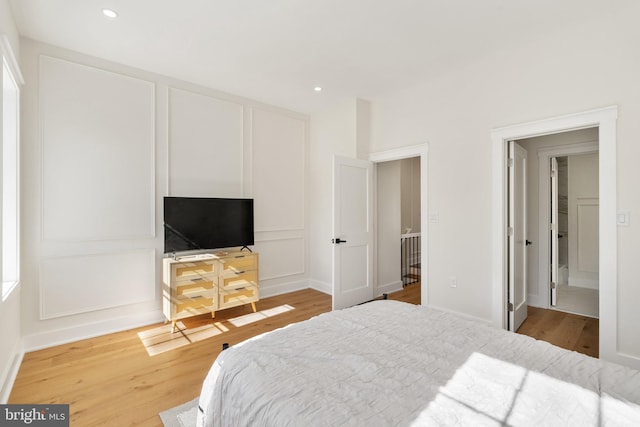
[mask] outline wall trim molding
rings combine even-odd
[[[154,294],[137,299],[128,299],[122,298],[114,303],[104,303],[81,308],[68,311],[56,312],[51,309],[47,310],[46,302],[47,304],[45,284],[42,272],[44,268],[45,263],[55,261],[73,260],[78,261],[90,259],[94,260],[101,259],[106,260],[112,257],[137,256],[143,257],[155,266],[157,262],[156,249],[152,248],[145,249],[136,249],[114,252],[92,253],[73,255],[44,256],[39,259],[40,280],[38,284],[39,306],[39,320],[47,320],[86,313],[115,308],[127,305],[152,301],[158,297],[159,289],[156,285],[158,282],[155,270],[149,272],[150,276],[149,279],[154,285]],[[102,291],[114,292],[110,289],[103,288]]]
[[[259,289],[260,295],[260,299],[262,299],[293,292],[310,288],[310,285],[308,279],[301,279],[296,281],[292,281],[270,285],[263,285],[263,280],[261,279]]]
[[[319,291],[328,295],[332,295],[332,283],[323,282],[318,280],[312,279],[309,282],[308,288],[310,288]]]
[[[489,320],[471,315],[466,313],[453,310],[434,305],[430,305],[427,307],[437,310],[449,313],[451,313],[463,318],[474,321],[474,322],[490,326],[492,322]]]
[[[69,59],[46,53],[39,52],[37,56],[37,65],[38,75],[37,79],[38,89],[37,107],[39,114],[37,121],[39,134],[37,138],[40,152],[39,173],[39,184],[41,213],[40,218],[40,236],[41,242],[59,244],[97,242],[118,242],[130,240],[149,239],[156,239],[156,210],[157,198],[156,194],[157,144],[157,134],[156,129],[158,113],[156,106],[156,97],[157,86],[156,82],[143,77],[133,76],[113,69],[90,64],[84,61]],[[147,199],[145,206],[147,216],[145,221],[148,225],[144,231],[137,230],[132,233],[93,235],[79,235],[68,237],[51,236],[47,220],[48,214],[46,175],[47,160],[45,155],[47,144],[47,130],[48,118],[45,106],[48,95],[44,89],[47,74],[45,70],[55,64],[71,67],[104,77],[114,78],[141,85],[148,92],[149,98],[144,100],[147,104],[150,121],[144,125],[147,126],[144,143],[145,153],[149,168],[146,182],[149,186],[149,193],[144,195]]]
[[[377,291],[377,296],[381,296],[383,294],[387,293],[387,294],[403,290],[402,281],[396,281],[394,282],[393,282],[378,286]]]
[[[11,46],[8,36],[5,34],[0,34],[0,50],[2,54],[6,59],[11,72],[19,85],[24,85],[25,81],[19,65],[19,63]]]

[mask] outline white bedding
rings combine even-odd
[[[199,403],[198,426],[334,426],[513,425],[640,426],[640,372],[559,348],[547,343],[480,324],[453,314],[400,302],[385,300],[332,312],[256,337],[222,352],[213,365],[204,383]]]

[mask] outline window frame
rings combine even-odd
[[[2,222],[0,237],[2,244],[0,251],[2,255],[2,301],[4,302],[20,284],[21,262],[20,256],[21,244],[20,221],[20,112],[21,105],[20,100],[20,87],[24,82],[7,38],[4,35],[0,41],[0,51],[2,59],[2,75],[0,79],[2,86],[2,105],[0,109],[0,127],[2,131],[0,156],[2,168],[2,175],[0,179],[0,215]],[[5,209],[8,204],[5,200],[5,135],[6,118],[5,109],[7,103],[5,99],[6,95],[5,91],[6,77],[10,80],[11,90],[15,93],[14,97],[15,101],[14,113],[11,117],[13,130],[11,137],[15,146],[12,162],[15,162],[11,179],[15,192],[11,202],[12,212],[15,207],[15,221],[11,221],[15,227],[15,241],[11,246],[16,255],[11,260],[13,267],[11,278],[5,282],[5,258],[4,254],[5,244]]]

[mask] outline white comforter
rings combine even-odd
[[[377,301],[348,309],[333,312],[259,336],[222,352],[213,365],[204,383],[199,403],[198,426],[340,426],[507,425],[640,426],[640,372],[562,349],[540,341],[480,324],[446,312],[394,301]]]

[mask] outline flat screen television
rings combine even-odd
[[[164,197],[164,254],[176,252],[198,250],[209,250],[234,247],[246,247],[254,244],[253,199],[239,198],[209,198],[187,197]]]

